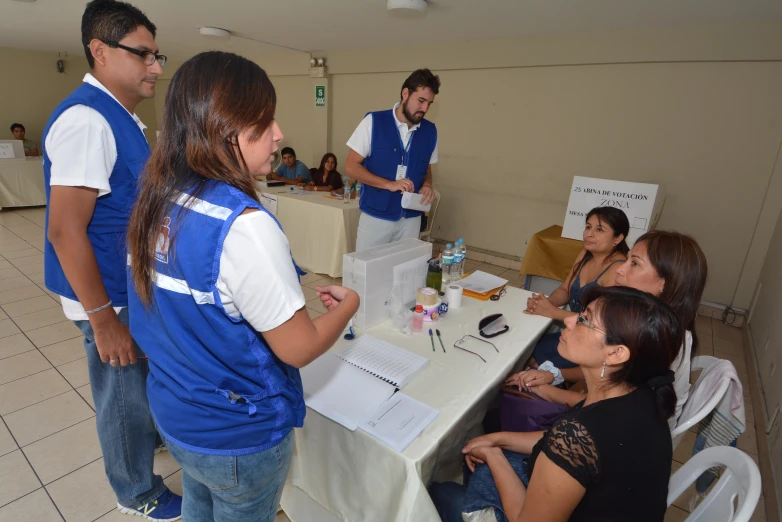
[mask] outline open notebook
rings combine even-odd
[[[366,334],[336,350],[323,355],[301,370],[305,402],[309,407],[351,430],[355,430],[374,410],[393,395],[396,390],[408,383],[426,367],[430,360]]]

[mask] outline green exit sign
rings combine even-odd
[[[326,103],[326,87],[321,85],[316,86],[316,96],[315,103],[316,107],[325,107]]]

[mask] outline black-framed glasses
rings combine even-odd
[[[490,300],[495,301],[501,300],[500,299],[500,298],[505,296],[506,294],[506,289],[504,286],[497,294],[490,296]]]
[[[577,323],[583,324],[585,326],[591,329],[593,329],[603,334],[604,335],[606,335],[606,332],[599,328],[588,320],[584,315],[580,314],[579,314],[577,318]]]
[[[125,50],[142,58],[143,63],[147,66],[152,66],[156,61],[159,62],[161,67],[165,66],[167,59],[166,55],[157,54],[151,51],[141,50],[130,47],[120,44],[117,42],[103,42],[108,46]]]
[[[499,351],[494,344],[488,341],[479,338],[469,334],[467,334],[461,338],[456,341],[453,346],[458,349],[472,354],[478,357],[486,364],[486,361],[481,355],[477,353],[462,347],[462,345],[470,339],[472,339],[491,345],[498,354]]]

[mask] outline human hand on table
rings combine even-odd
[[[435,194],[434,190],[431,185],[425,185],[420,189],[419,194],[422,196],[421,201],[421,205],[426,205],[432,202],[434,198]]]
[[[543,294],[533,294],[527,301],[527,308],[523,313],[530,315],[538,315],[549,318],[553,318],[554,314],[559,309],[551,303]]]
[[[527,391],[537,391],[531,389],[547,384],[554,383],[555,377],[551,372],[541,370],[531,369],[517,373],[511,376],[506,379],[505,384],[507,386],[516,386]]]
[[[303,189],[307,191],[316,191],[317,189],[317,187],[313,184],[309,184],[303,187]]]
[[[331,286],[316,287],[317,294],[325,307],[329,310],[336,308],[348,295],[356,292],[342,286],[334,285],[329,285]]]

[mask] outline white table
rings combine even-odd
[[[346,204],[341,200],[331,199],[326,192],[309,192],[305,195],[290,194],[290,187],[264,188],[263,192],[277,195],[278,200],[276,217],[280,222],[289,241],[294,259],[300,266],[316,273],[326,274],[332,277],[342,277],[342,264],[344,254],[354,252],[360,211],[356,199]]]
[[[440,414],[402,454],[359,430],[352,432],[308,408],[304,428],[295,430],[295,448],[291,470],[282,500],[282,506],[293,522],[325,522],[336,520],[351,522],[377,522],[440,521],[426,489],[430,480],[454,480],[461,476],[461,449],[466,441],[480,432],[482,418],[505,377],[528,358],[537,339],[548,329],[551,320],[541,317],[522,314],[529,292],[509,287],[506,295],[498,302],[484,302],[464,297],[462,308],[448,312],[436,325],[441,332],[447,352],[443,352],[435,335],[436,352],[432,352],[427,323],[423,334],[407,336],[395,330],[389,320],[367,330],[371,335],[429,358],[431,362],[420,375],[402,389],[404,393],[438,410]],[[494,313],[504,313],[510,327],[508,332],[490,340],[498,347],[499,353],[483,343],[471,341],[464,347],[480,352],[487,362],[453,347],[454,342],[466,334],[478,335],[478,323],[481,318]],[[348,341],[340,339],[335,348]]]
[[[40,206],[46,205],[43,168],[43,157],[30,157],[17,159],[0,159],[0,208],[9,207]]]

